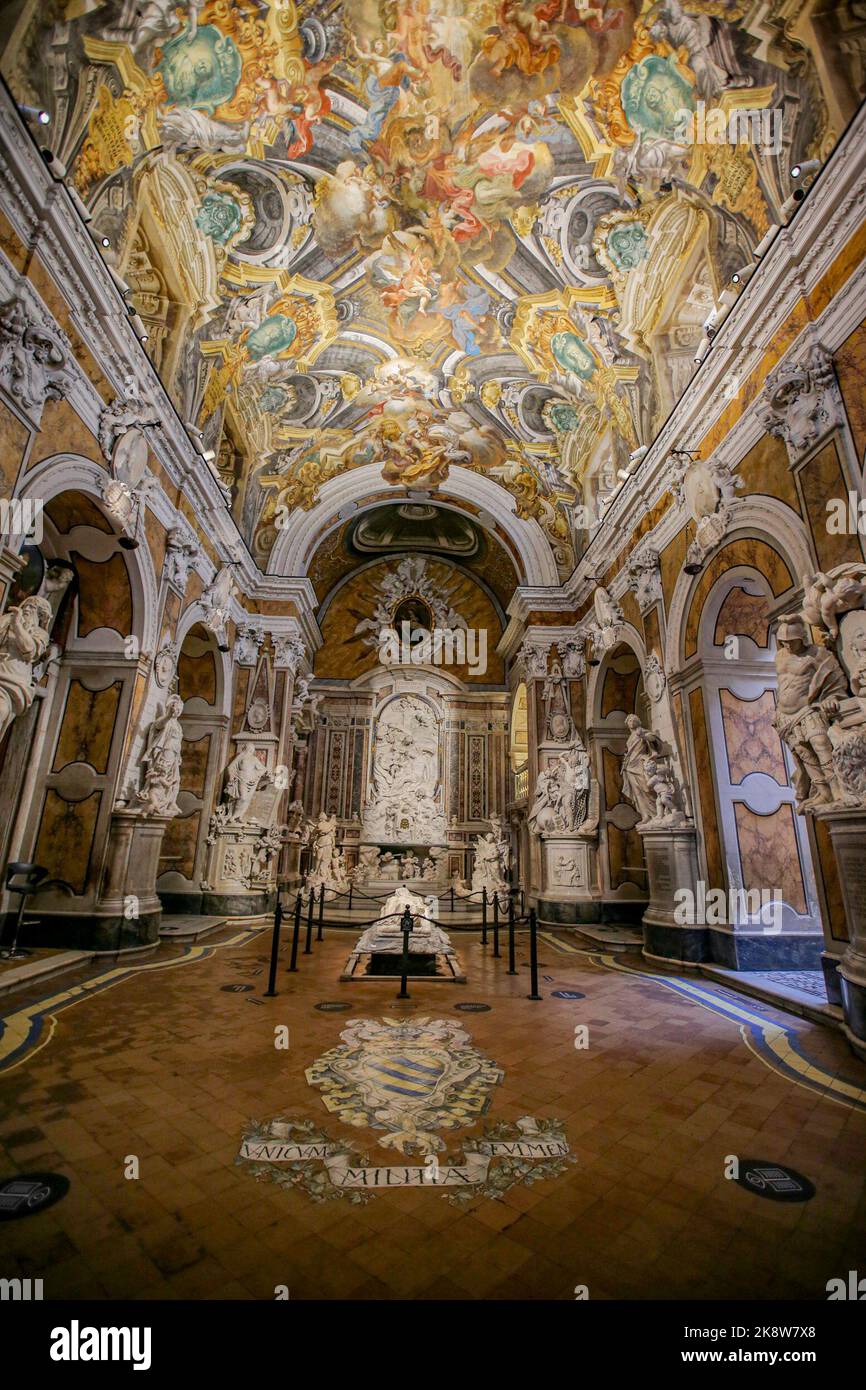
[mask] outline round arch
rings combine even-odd
[[[268,574],[297,577],[306,575],[315,550],[328,535],[351,516],[381,506],[383,485],[380,465],[368,464],[330,480],[321,487],[319,503],[308,512],[297,510],[290,515],[287,525],[279,532],[268,562]],[[522,585],[559,588],[560,582],[551,546],[537,520],[519,520],[513,497],[497,483],[483,475],[456,466],[451,468],[448,480],[437,492],[435,502],[446,510],[463,511],[467,503],[487,514],[508,537],[520,564],[519,581]]]
[[[89,498],[112,529],[112,535],[119,536],[116,523],[105,507],[100,485],[107,477],[105,469],[83,456],[60,453],[46,458],[24,475],[16,496],[40,501],[44,504],[67,492],[81,492]],[[122,550],[132,591],[134,635],[138,638],[142,650],[153,652],[158,638],[158,584],[149,548],[145,542],[133,550]]]

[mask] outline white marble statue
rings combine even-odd
[[[326,883],[330,882],[332,875],[332,864],[336,848],[337,819],[335,815],[329,815],[323,811],[319,816],[313,834],[312,846],[311,869],[308,879]]]
[[[844,798],[845,792],[838,779],[829,729],[839,703],[849,695],[845,672],[833,652],[812,642],[810,631],[801,615],[781,620],[777,632],[776,666],[778,682],[775,727],[791,751],[794,762],[793,783],[798,810],[803,812]],[[828,620],[836,624],[835,610],[828,614]]]
[[[180,719],[184,706],[183,700],[177,695],[170,695],[163,712],[150,726],[141,760],[143,771],[143,784],[137,796],[139,814],[171,817],[180,814],[177,800],[180,784],[183,732]]]
[[[474,846],[474,857],[471,887],[472,893],[479,893],[486,888],[488,892],[500,890],[506,886],[502,876],[500,849],[495,834],[491,831],[480,835],[476,838]]]
[[[45,597],[29,596],[19,606],[13,607],[0,619],[0,739],[4,735],[16,717],[29,708],[34,698],[33,668],[48,648],[54,613],[50,601]]]
[[[688,819],[685,813],[683,789],[674,772],[670,756],[662,739],[654,731],[643,728],[637,715],[630,715],[625,722],[629,733],[621,767],[623,796],[634,805],[639,815],[641,825],[684,825]]]
[[[441,807],[441,790],[438,777],[439,749],[439,724],[430,703],[412,694],[404,694],[388,702],[377,722],[371,774],[371,790],[363,813],[364,840],[395,844],[439,843],[446,841],[447,829]]]
[[[246,743],[226,768],[226,779],[224,797],[228,820],[236,823],[248,821],[251,803],[263,780],[267,776],[266,771],[252,744]]]
[[[555,758],[538,774],[533,804],[528,817],[529,828],[536,834],[556,832],[577,832],[586,820],[589,808],[590,782],[589,758],[581,741],[577,739],[572,746]]]

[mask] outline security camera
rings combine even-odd
[[[780,229],[780,224],[771,223],[767,231],[764,236],[754,249],[753,256],[756,261],[761,259],[769,248],[776,235]]]
[[[642,445],[629,454],[629,459],[630,463],[635,463],[641,460],[647,453],[649,449],[650,445]]]
[[[798,179],[802,177],[818,171],[821,167],[821,161],[816,159],[811,159],[795,164],[790,171],[790,175],[792,179]]]
[[[64,179],[67,175],[67,170],[65,165],[55,156],[51,150],[46,147],[41,149],[40,153],[49,171],[56,180]]]
[[[731,282],[736,285],[743,285],[751,278],[757,268],[756,264],[745,265],[745,266],[734,272],[731,278]]]

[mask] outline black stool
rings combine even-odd
[[[48,869],[30,862],[17,861],[7,864],[5,886],[7,891],[19,895],[19,903],[12,944],[10,948],[0,949],[0,959],[11,960],[29,957],[31,952],[18,946],[18,939],[27,898],[36,891],[48,876]]]

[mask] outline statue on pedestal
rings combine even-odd
[[[848,697],[848,683],[839,661],[829,649],[812,644],[811,634],[803,617],[798,615],[781,620],[777,632],[776,666],[778,678],[778,700],[774,725],[794,756],[793,782],[799,812],[845,799],[845,792],[837,777],[829,728],[840,701]],[[835,624],[835,610],[826,617]]]
[[[623,796],[635,806],[640,818],[639,825],[686,825],[688,818],[685,813],[683,789],[674,772],[670,756],[663,741],[658,734],[643,727],[637,715],[630,715],[625,722],[629,735],[621,766]]]
[[[183,732],[180,719],[185,704],[178,695],[170,695],[163,712],[150,726],[141,760],[144,771],[143,785],[137,795],[139,813],[144,816],[150,815],[172,817],[179,814],[177,800],[180,784]]]
[[[0,739],[4,735],[16,717],[29,708],[34,698],[33,667],[44,654],[48,646],[54,615],[51,603],[44,597],[28,596],[19,606],[11,608],[0,620]]]

